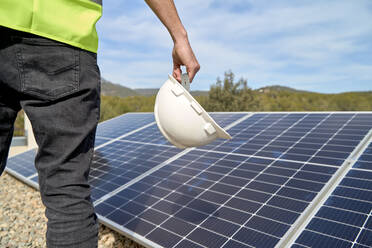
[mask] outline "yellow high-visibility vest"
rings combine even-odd
[[[96,30],[96,23],[102,15],[102,0],[0,0],[0,26],[4,26],[13,29],[34,34],[55,40],[96,53],[98,48],[98,36]]]

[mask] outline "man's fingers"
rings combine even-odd
[[[187,72],[190,80],[190,84],[192,82],[196,74],[200,69],[200,66],[197,62],[195,65],[187,67]]]
[[[181,76],[182,72],[179,65],[174,64],[173,72],[173,76],[177,81],[181,82]]]
[[[181,81],[181,77],[182,71],[180,67],[183,65],[186,66],[186,71],[188,74],[191,83],[194,78],[196,73],[200,70],[200,66],[187,40],[183,43],[179,43],[175,44],[175,45],[172,52],[173,62],[173,75],[180,83]]]

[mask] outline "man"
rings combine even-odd
[[[97,0],[41,0],[37,1],[27,0],[0,0],[0,173],[4,170],[13,132],[13,125],[18,112],[22,107],[30,119],[39,149],[35,163],[38,172],[41,197],[46,209],[46,215],[48,219],[46,239],[48,247],[68,247],[91,248],[97,246],[98,226],[90,196],[90,188],[87,180],[92,157],[96,126],[99,119],[100,85],[100,76],[96,58],[98,39],[94,25],[101,15],[101,1]],[[173,0],[146,0],[146,2],[167,28],[174,42],[173,53],[173,75],[176,79],[181,80],[181,65],[185,65],[191,81],[200,68],[188,41],[187,34],[178,16]]]

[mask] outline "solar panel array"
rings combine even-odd
[[[371,234],[372,147],[364,148],[363,143],[371,135],[372,113],[351,113],[211,113],[212,117],[232,135],[232,140],[218,140],[206,146],[182,150],[176,148],[166,141],[158,130],[152,113],[137,114],[127,114],[100,124],[97,130],[95,155],[89,180],[92,186],[92,197],[101,222],[149,247],[273,247],[279,245],[306,217],[304,213],[315,207],[324,194],[328,198],[311,219],[295,241],[292,247],[319,247],[324,244],[343,247],[372,247]],[[33,186],[37,185],[37,175],[31,162],[35,150],[9,159],[7,170]],[[327,195],[330,185],[346,167],[357,150],[365,151],[335,189]]]

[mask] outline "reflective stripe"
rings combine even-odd
[[[1,0],[0,15],[0,25],[14,29],[39,35],[78,47],[93,52],[97,52],[98,44],[98,38],[95,25],[102,14],[102,7],[93,0]]]

